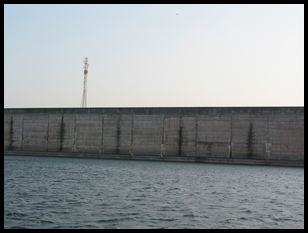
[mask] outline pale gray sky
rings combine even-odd
[[[122,107],[211,106],[304,106],[304,5],[299,5],[4,5],[4,32],[4,107],[80,107],[83,83],[83,61],[86,55],[89,59],[88,90],[88,107]]]

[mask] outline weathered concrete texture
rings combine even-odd
[[[215,108],[110,108],[30,109],[4,109],[4,143],[5,151],[46,152],[127,155],[129,159],[138,156],[157,156],[162,159],[180,157],[185,157],[203,161],[208,158],[235,159],[274,161],[280,160],[293,161],[304,161],[304,107],[219,107]]]

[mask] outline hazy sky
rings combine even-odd
[[[89,60],[88,87],[88,107],[99,107],[218,106],[304,106],[304,5],[299,5],[4,5],[4,107],[80,107],[83,87],[83,59],[87,56]]]

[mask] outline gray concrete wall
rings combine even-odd
[[[5,151],[16,151],[86,153],[111,154],[136,156],[141,155],[145,156],[158,155],[164,158],[169,156],[208,158],[279,160],[304,160],[304,107],[211,107],[207,108],[88,108],[84,109],[78,108],[72,108],[60,109],[56,108],[44,109],[4,109],[4,145]]]

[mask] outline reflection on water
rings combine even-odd
[[[304,228],[304,168],[252,166],[202,164],[192,163],[158,162],[59,158],[5,156],[4,216],[5,228]]]

